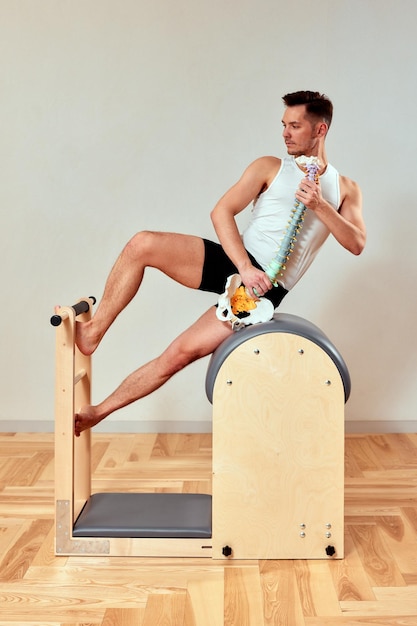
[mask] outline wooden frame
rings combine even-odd
[[[304,337],[285,332],[260,334],[238,345],[221,365],[216,377],[213,394],[213,465],[212,540],[195,538],[85,537],[73,536],[74,523],[91,494],[91,433],[85,430],[80,437],[74,437],[74,414],[81,406],[90,404],[91,388],[91,357],[84,357],[75,345],[76,317],[82,322],[90,319],[94,299],[84,297],[81,314],[75,307],[62,307],[57,314],[56,340],[55,465],[56,555],[75,555],[201,557],[247,559],[343,558],[344,432],[344,391],[340,374],[332,358],[315,343]]]
[[[91,494],[91,430],[83,431],[80,437],[74,437],[74,414],[80,407],[91,403],[91,358],[82,354],[78,349],[75,343],[77,304],[87,302],[86,310],[78,315],[78,320],[82,322],[90,319],[94,298],[83,298],[73,307],[61,307],[55,316],[51,320],[56,328],[55,424],[55,551],[57,555],[86,555],[129,556],[207,557],[211,556],[211,542],[194,539],[101,537],[97,538],[73,536],[74,523]]]
[[[234,558],[247,559],[295,559],[343,557],[344,531],[344,391],[341,378],[334,362],[318,345],[306,338],[290,333],[277,332],[255,336],[239,345],[227,358],[217,374],[213,398],[213,554],[219,555],[224,545],[230,545]]]

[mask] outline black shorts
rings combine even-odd
[[[221,294],[224,292],[227,278],[231,275],[239,272],[236,267],[231,261],[224,251],[220,244],[211,241],[203,238],[205,249],[205,256],[203,268],[202,279],[199,289],[205,291]],[[276,309],[288,291],[280,285],[278,285],[267,292],[263,297],[270,300]],[[263,271],[261,266],[252,255],[248,252],[249,258],[254,266]]]

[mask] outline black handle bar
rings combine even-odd
[[[89,301],[83,300],[78,302],[71,307],[74,311],[76,316],[77,316],[88,311],[90,306]],[[51,317],[50,322],[53,326],[59,326],[62,321],[62,316],[56,314]],[[96,298],[93,296],[89,296],[94,305],[96,302]]]

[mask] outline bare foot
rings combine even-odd
[[[101,334],[95,330],[93,320],[86,322],[80,322],[76,321],[76,335],[75,342],[81,353],[87,356],[91,355],[97,348],[102,338]],[[59,315],[60,305],[56,305],[54,308],[55,313]]]
[[[86,430],[93,427],[103,419],[103,417],[98,415],[96,407],[92,406],[87,406],[82,408],[79,412],[75,414],[74,421],[74,432],[75,436],[79,437],[82,431]]]
[[[94,327],[91,321],[87,322],[76,322],[76,344],[81,353],[87,356],[91,355],[95,351],[99,344],[102,337],[94,331]]]

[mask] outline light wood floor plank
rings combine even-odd
[[[103,620],[100,626],[142,626],[145,612],[145,609],[106,609]]]
[[[264,561],[260,563],[261,582],[263,591],[264,611],[264,626],[274,626],[278,624],[281,626],[304,626],[305,623],[299,589],[292,561],[283,560],[281,561]]]
[[[368,470],[382,470],[383,467],[374,446],[372,446],[372,436],[363,436],[347,439],[345,446],[346,452],[358,466],[362,472]]]
[[[354,543],[350,533],[349,527],[347,527],[345,533],[345,558],[340,560],[330,561],[329,565],[338,600],[355,600],[359,601],[370,600],[374,600],[375,596],[362,562]]]
[[[36,483],[44,472],[46,467],[48,467],[52,464],[54,456],[52,451],[42,452],[36,453],[22,460],[21,458],[18,469],[11,478],[8,479],[8,484],[14,486],[30,486]]]
[[[123,437],[125,438],[114,437],[107,447],[96,470],[96,474],[100,473],[100,471],[114,470],[116,468],[124,466],[128,457],[130,456],[134,441],[133,437]]]
[[[8,550],[0,562],[0,582],[6,581],[8,582],[21,580],[25,575],[37,553],[41,547],[53,525],[53,520],[35,520],[32,522],[29,521],[22,525],[20,534],[15,542]]]
[[[300,560],[295,563],[295,569],[303,608],[303,612],[306,617],[316,616],[341,615],[341,610],[335,587],[333,583],[332,575],[327,561],[313,561]]]
[[[400,570],[392,555],[387,549],[375,524],[373,525],[351,527],[350,529],[354,542],[363,562],[365,570],[373,586],[393,586],[400,587],[405,586],[405,582]]]
[[[417,586],[409,586],[404,588],[392,587],[375,589],[376,601],[354,602],[341,602],[341,607],[344,614],[350,617],[359,616],[370,616],[375,615],[396,617],[405,616],[414,617],[417,623]]]
[[[405,507],[402,509],[402,513],[404,516],[406,518],[413,528],[415,534],[417,534],[417,506],[415,507]]]
[[[392,554],[395,554],[395,561],[399,569],[403,573],[412,573],[416,571],[417,563],[417,549],[416,534],[406,517],[399,515],[394,515],[390,516],[376,516],[375,520],[380,533],[383,537],[385,543]]]
[[[415,443],[413,443],[413,438],[407,434],[401,433],[402,434],[391,435],[390,439],[396,451],[400,465],[414,465],[414,467],[417,467],[417,459],[415,453]]]
[[[224,626],[257,626],[263,623],[263,596],[260,581],[259,568],[254,566],[247,567],[233,567],[225,569],[225,587],[224,600],[225,604],[224,613]]]
[[[195,576],[188,584],[187,589],[187,597],[184,626],[224,626],[224,573],[222,567],[211,574],[207,574]]]
[[[141,626],[183,626],[185,613],[186,592],[178,592],[173,594],[155,595],[151,594],[148,599]]]

